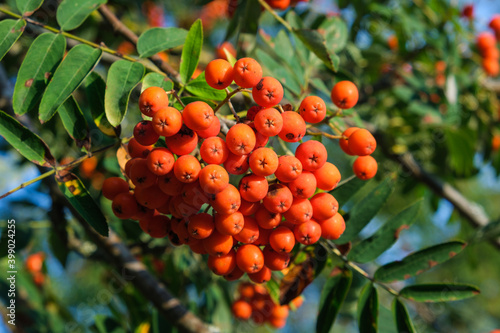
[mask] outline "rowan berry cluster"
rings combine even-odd
[[[252,97],[258,105],[250,108],[245,117],[229,129],[225,135],[221,131],[221,124],[213,109],[205,102],[197,101],[187,104],[181,112],[169,105],[169,95],[160,87],[151,87],[144,90],[139,99],[139,109],[149,120],[140,121],[134,128],[134,136],[128,143],[128,153],[131,158],[125,165],[125,174],[134,189],[129,192],[129,183],[120,177],[108,178],[103,185],[103,195],[112,201],[113,212],[119,219],[137,219],[143,231],[156,238],[168,237],[173,245],[187,244],[194,253],[208,254],[208,266],[215,274],[223,276],[228,280],[237,280],[246,273],[254,283],[269,282],[272,270],[283,270],[289,265],[291,252],[297,243],[308,245],[316,243],[320,238],[338,239],[345,229],[344,219],[338,212],[338,202],[328,191],[334,190],[341,178],[340,172],[335,165],[327,161],[327,150],[321,142],[315,140],[301,141],[293,155],[278,155],[272,148],[266,147],[270,137],[276,137],[286,142],[299,142],[306,136],[306,122],[313,124],[323,122],[327,113],[325,102],[320,97],[310,96],[301,101],[298,112],[274,108],[282,101],[284,91],[279,81],[271,77],[263,77],[261,65],[252,58],[241,58],[232,66],[227,60],[215,59],[206,66],[205,75],[207,84],[216,89],[225,89],[235,82],[241,89],[252,88]],[[345,131],[340,145],[348,154],[360,156],[354,164],[355,173],[362,179],[372,178],[376,171],[376,163],[370,155],[376,147],[375,139],[364,129],[351,128]],[[332,100],[340,109],[352,108],[358,101],[358,90],[352,82],[342,81],[334,86],[331,96]],[[164,137],[165,146],[160,146],[159,137]]]
[[[304,297],[300,296],[291,301],[290,304],[284,305],[277,304],[271,297],[268,292],[267,289],[260,285],[254,285],[243,281],[238,287],[238,291],[239,297],[232,303],[232,312],[235,318],[242,320],[250,320],[259,325],[266,322],[276,328],[280,328],[284,327],[290,310],[294,311],[302,305]]]
[[[494,34],[488,32],[484,32],[478,35],[477,40],[477,46],[481,55],[482,59],[482,66],[484,71],[490,76],[497,76],[500,72],[499,56],[499,52],[497,46],[497,41],[500,41],[500,15],[495,15],[489,23],[489,27],[493,30]]]

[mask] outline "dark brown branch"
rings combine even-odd
[[[125,25],[118,18],[106,5],[101,5],[99,9],[100,14],[105,18],[112,27],[114,31],[120,34],[127,40],[136,46],[138,41],[138,36]],[[169,63],[164,61],[158,55],[154,55],[150,57],[153,62],[156,65],[172,79],[176,82],[182,82],[179,74]]]

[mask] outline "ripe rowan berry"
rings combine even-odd
[[[349,149],[352,153],[359,156],[371,155],[376,148],[376,141],[372,134],[368,130],[364,129],[358,129],[352,133],[349,137],[348,143]]]
[[[102,193],[104,197],[110,200],[113,200],[115,196],[121,193],[128,192],[129,190],[129,186],[127,182],[123,179],[119,177],[109,177],[103,182],[102,189]]]
[[[155,185],[148,187],[135,187],[134,195],[138,203],[143,206],[150,209],[155,209],[160,207],[166,203],[169,197],[165,195],[157,185]]]
[[[300,144],[297,148],[295,153],[295,157],[300,161],[304,170],[309,171],[313,171],[317,170],[322,167],[325,163],[327,159],[327,151],[325,147],[321,142],[314,140],[310,140]]]
[[[236,261],[237,265],[240,269],[248,274],[255,273],[261,270],[264,266],[264,256],[261,250],[258,246],[251,244],[245,244],[238,248],[236,255]]]
[[[198,141],[198,137],[197,133],[192,130],[183,124],[178,133],[172,136],[165,137],[165,142],[167,146],[171,152],[177,155],[185,155],[190,153],[197,147]]]
[[[153,128],[156,133],[161,136],[168,137],[172,136],[178,133],[182,126],[182,116],[180,112],[176,109],[172,107],[166,107],[161,109],[153,115],[152,122]]]
[[[279,225],[282,219],[282,217],[281,213],[276,213],[268,211],[262,204],[257,210],[255,213],[255,217],[258,222],[259,226],[264,229],[273,229]]]
[[[259,237],[259,226],[254,218],[249,216],[244,216],[244,223],[243,227],[239,233],[235,235],[234,236],[235,240],[245,244],[249,244],[255,242]]]
[[[280,82],[274,78],[270,77],[264,77],[252,88],[252,96],[255,102],[259,105],[267,108],[272,107],[280,103],[283,97],[284,93],[283,88]]]
[[[294,224],[300,224],[305,222],[311,219],[313,215],[313,209],[311,203],[308,199],[295,197],[289,210],[283,214],[287,221]]]
[[[247,302],[243,300],[238,300],[233,303],[233,304],[231,308],[233,314],[235,318],[242,320],[248,320],[251,316],[252,312],[252,308],[250,304]]]
[[[290,190],[287,186],[280,184],[274,184],[269,188],[265,198],[263,200],[263,204],[266,209],[271,212],[276,213],[283,213],[287,211],[290,207],[293,201],[293,196]]]
[[[204,248],[202,240],[199,240],[195,238],[192,238],[188,244],[192,252],[203,255],[203,254],[207,254],[206,250]],[[232,273],[231,271],[230,275]],[[234,273],[234,270],[233,271]]]
[[[158,177],[158,181],[157,182],[160,189],[166,194],[170,196],[176,196],[180,194],[182,190],[182,187],[184,183],[178,180],[175,175],[173,171],[171,171],[171,172],[163,176]]]
[[[140,158],[130,158],[126,163],[124,169],[125,176],[129,179],[131,178],[130,171],[132,166],[134,162],[138,160]]]
[[[256,105],[258,106],[253,106],[251,107],[247,110],[246,119],[250,121],[254,121],[255,117],[260,111],[264,109],[265,108],[260,106]]]
[[[198,239],[204,239],[210,236],[214,229],[215,228],[214,223],[214,219],[212,215],[205,213],[200,213],[191,217],[188,224],[188,229],[189,233],[193,238]]]
[[[133,131],[133,135],[137,142],[143,146],[147,146],[155,144],[159,140],[159,136],[154,129],[153,125],[151,121],[143,120],[136,124]]]
[[[477,37],[477,46],[480,51],[483,51],[490,48],[496,47],[496,41],[495,37],[492,33],[488,32],[482,32],[484,33],[480,33]]]
[[[157,215],[140,220],[139,224],[142,230],[154,238],[163,238],[167,236],[169,227],[170,220],[167,216],[161,215]]]
[[[489,23],[489,27],[496,32],[500,31],[500,15],[496,14],[498,15],[494,15],[492,19],[491,19]]]
[[[334,86],[331,92],[331,99],[334,104],[338,107],[342,109],[349,109],[353,107],[357,104],[359,96],[358,90],[355,84],[349,81],[340,81]]]
[[[280,112],[273,108],[267,108],[260,111],[255,115],[254,119],[254,123],[256,130],[264,136],[271,137],[275,136],[279,134],[283,127],[283,118]]]
[[[209,268],[214,274],[219,275],[225,275],[231,273],[236,266],[236,254],[234,250],[231,250],[228,254],[220,256],[215,256],[209,255],[208,259],[207,264]]]
[[[356,127],[350,127],[343,132],[342,135],[345,139],[343,138],[339,140],[339,144],[341,148],[346,154],[351,155],[355,155],[354,153],[350,151],[348,144],[348,140],[351,134],[360,128]]]
[[[312,173],[308,171],[303,171],[296,179],[292,181],[287,184],[292,193],[294,197],[304,198],[308,198],[312,196],[316,190],[317,184],[316,179]]]
[[[136,139],[132,138],[128,143],[127,145],[127,149],[129,154],[132,158],[146,158],[147,156],[154,147],[152,145],[148,146],[144,146],[138,143]]]
[[[159,147],[153,149],[147,157],[146,159],[149,170],[156,175],[161,176],[165,175],[171,171],[173,167],[175,160],[173,155],[167,148]]]
[[[275,171],[275,175],[279,181],[287,183],[292,181],[296,179],[302,172],[303,168],[301,163],[296,157],[288,155],[284,155],[279,157],[279,161],[277,170]]]
[[[233,281],[237,280],[243,276],[244,274],[244,272],[239,269],[238,266],[234,266],[236,267],[228,274],[224,275],[224,279],[228,281]]]
[[[209,196],[209,201],[214,210],[221,214],[232,214],[238,211],[242,203],[241,198],[240,192],[236,187],[231,184],[229,184],[225,189],[220,192],[213,195]]]
[[[229,182],[229,176],[226,170],[222,167],[218,165],[214,164],[209,164],[202,169],[199,175],[199,179],[200,185],[203,191],[210,194],[216,194],[224,190],[228,186]]]
[[[250,280],[258,284],[261,284],[267,282],[271,279],[272,275],[272,273],[270,269],[263,265],[262,269],[255,273],[247,273]]]
[[[155,184],[157,181],[158,176],[151,172],[148,166],[147,159],[137,159],[132,165],[130,171],[130,178],[133,184],[137,187],[149,187]]]
[[[251,88],[257,85],[262,78],[262,69],[259,63],[255,60],[251,58],[241,58],[235,63],[233,72],[234,76],[234,82],[239,86],[243,88]]]
[[[221,90],[227,88],[233,81],[234,73],[233,68],[229,62],[225,60],[221,59],[216,59],[209,62],[205,70],[205,77],[207,84],[211,87],[215,89]]]
[[[500,66],[497,59],[489,58],[484,58],[482,61],[482,66],[487,75],[493,77],[497,76],[500,72]]]
[[[149,87],[142,92],[139,98],[139,103],[138,101],[140,111],[146,116],[151,117],[157,112],[161,109],[167,107],[169,103],[169,98],[166,92],[162,88],[158,87]]]
[[[235,48],[234,47],[230,42],[226,41],[223,42],[223,43],[219,45],[216,49],[216,52],[217,58],[227,60],[227,56],[224,50],[225,50],[234,57],[236,57],[237,53]]]
[[[256,143],[256,139],[255,134],[252,128],[245,124],[239,123],[230,128],[226,136],[226,143],[229,149],[233,154],[238,155],[246,155],[250,153],[254,148]]]
[[[211,164],[220,164],[224,163],[227,159],[229,153],[229,149],[227,147],[226,142],[222,138],[214,136],[204,140],[200,148],[200,153],[201,157],[206,163]]]
[[[259,238],[252,244],[259,246],[264,246],[268,244],[269,244],[269,239],[270,235],[273,230],[271,229],[269,229],[259,228]]]
[[[254,297],[255,293],[255,285],[249,282],[241,282],[238,286],[237,288],[238,292],[243,299],[248,300],[252,299]]]
[[[224,235],[220,233],[216,230],[213,230],[212,234],[208,237],[202,240],[205,249],[209,255],[216,256],[220,256],[225,255],[230,252],[233,246],[233,237],[230,235]]]
[[[273,250],[273,249],[270,245],[266,245],[263,251],[264,258],[264,262],[265,266],[274,271],[282,270],[288,267],[290,260],[290,254],[285,252],[280,253]]]
[[[269,5],[270,7],[274,9],[283,10],[287,9],[290,5],[290,1],[292,0],[265,0]]]
[[[205,129],[206,130],[197,131],[198,136],[202,138],[208,138],[216,136],[220,133],[220,129],[221,127],[219,118],[215,115],[211,124],[209,128]]]
[[[340,181],[341,177],[340,173],[337,167],[333,164],[327,161],[321,168],[313,172],[313,174],[317,182],[317,187],[322,190],[329,191],[333,190],[337,185]]]
[[[291,252],[295,244],[295,237],[292,231],[288,228],[283,226],[279,226],[270,233],[269,238],[269,243],[274,250],[279,253],[286,252],[288,253]]]
[[[278,157],[276,153],[272,149],[263,147],[264,148],[259,148],[252,152],[249,158],[249,165],[252,171],[256,175],[265,177],[272,175],[276,170],[278,166]]]
[[[244,217],[240,212],[236,212],[232,214],[223,214],[215,213],[215,227],[219,233],[226,235],[235,235],[239,233],[242,229],[244,225]]]
[[[246,173],[249,168],[248,159],[248,155],[236,155],[230,152],[229,153],[225,162],[223,163],[224,167],[227,171],[229,173],[233,175],[240,175]]]
[[[253,173],[242,178],[240,181],[239,189],[241,197],[247,201],[252,202],[256,202],[262,200],[266,196],[268,189],[268,182],[266,178],[261,176],[254,175]]]
[[[239,211],[245,216],[250,216],[256,213],[256,212],[260,206],[260,203],[258,202],[250,202],[243,199],[241,199],[241,204],[239,208]],[[238,193],[239,195],[239,190]]]
[[[208,129],[212,123],[215,117],[213,109],[206,103],[201,101],[196,101],[186,105],[182,113],[182,119],[187,127],[195,131],[199,131]]]
[[[174,173],[178,180],[184,183],[190,183],[196,181],[198,178],[201,170],[201,166],[198,160],[194,156],[190,155],[182,155],[175,161],[173,169]]]
[[[256,138],[256,143],[254,149],[254,150],[265,147],[269,141],[269,137],[265,136],[257,131],[258,130],[254,130],[254,131]]]
[[[132,192],[124,192],[115,196],[112,202],[112,210],[116,217],[123,219],[128,219],[134,216],[138,211],[138,205],[136,200]]]
[[[293,111],[286,111],[281,114],[283,121],[283,125],[282,130],[277,134],[283,141],[290,142],[297,142],[305,136],[306,130],[306,125],[304,119],[297,113]]]
[[[377,161],[371,156],[359,156],[355,161],[353,165],[353,171],[357,177],[363,180],[367,180],[372,178],[376,175],[378,167]]]
[[[208,203],[208,198],[207,194],[203,191],[199,182],[195,181],[196,182],[182,184],[181,197],[183,202],[189,205],[194,207],[199,210],[203,205]]]
[[[301,103],[299,107],[299,111],[301,116],[303,117],[306,122],[311,123],[319,123],[325,118],[326,114],[326,105],[324,101],[320,98],[316,96],[307,96]]]
[[[313,220],[309,220],[301,224],[296,225],[293,229],[296,240],[300,243],[305,245],[309,245],[313,244],[317,242],[321,236],[321,228],[319,224]]]
[[[329,219],[322,221],[318,221],[321,227],[321,237],[326,239],[333,240],[338,239],[342,235],[345,230],[345,222],[343,216],[337,213]]]
[[[333,216],[338,210],[339,206],[338,202],[331,194],[323,192],[324,193],[318,193],[313,196],[310,200],[313,210],[313,218],[317,220],[325,220]]]

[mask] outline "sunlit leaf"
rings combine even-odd
[[[183,82],[188,82],[191,78],[193,74],[197,67],[199,60],[203,43],[203,29],[200,18],[191,26],[189,31],[182,51],[181,58],[179,73]]]
[[[147,30],[139,37],[137,45],[137,50],[141,57],[149,57],[159,52],[179,46],[184,44],[188,33],[185,29],[177,28],[152,28]]]
[[[0,23],[0,61],[14,44],[22,34],[24,30],[26,25],[26,21],[21,19],[22,20],[3,19]]]
[[[56,18],[61,30],[66,31],[75,29],[81,25],[90,14],[100,6],[108,2],[106,0],[63,0],[59,5],[58,10],[57,8]]]

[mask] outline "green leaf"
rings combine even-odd
[[[392,192],[394,187],[394,182],[391,177],[387,177],[374,189],[367,195],[353,206],[349,213],[349,218],[346,222],[346,229],[343,235],[338,239],[333,242],[340,244],[346,243],[353,240],[378,212],[386,201]]]
[[[359,297],[358,304],[358,317],[359,333],[376,333],[378,326],[378,305],[379,307],[377,291],[371,282],[363,288]]]
[[[88,192],[79,178],[75,175],[71,173],[68,173],[61,177],[56,177],[59,187],[70,203],[81,216],[101,235],[107,237],[108,235],[108,225],[106,219],[98,206]]]
[[[294,29],[293,31],[296,36],[303,42],[306,47],[310,50],[330,69],[336,72],[340,62],[339,57],[335,54],[330,53],[326,45],[326,41],[320,33],[314,30],[306,29]]]
[[[381,282],[390,282],[400,280],[404,280],[421,273],[437,265],[446,261],[462,251],[466,244],[466,243],[459,241],[451,241],[453,242],[442,243],[410,254],[401,261],[397,261],[389,263],[379,268],[374,275],[374,279]]]
[[[24,16],[29,16],[42,5],[43,1],[44,0],[16,0],[16,5],[20,13]]]
[[[179,46],[184,44],[188,33],[185,29],[177,28],[153,28],[147,30],[139,37],[137,45],[137,51],[141,57],[148,57],[153,55],[159,52]]]
[[[416,332],[405,305],[397,298],[394,298],[393,307],[393,311],[398,332],[412,333]]]
[[[50,33],[44,33],[35,39],[31,45],[21,65],[16,82],[13,97],[13,108],[17,115],[21,115],[36,107],[42,97],[51,75],[52,75],[63,58],[66,47],[66,41],[63,35]]]
[[[162,88],[166,91],[169,91],[173,89],[173,83],[169,78],[158,73],[148,73],[144,78],[142,82],[141,92],[142,92],[146,89],[153,86]]]
[[[207,103],[210,107],[214,108],[218,105],[211,100],[209,100],[204,98],[191,96],[186,96],[188,97],[181,97],[181,101],[182,101],[184,105],[197,101],[201,101]],[[173,107],[179,110],[183,109],[182,108],[181,104],[176,100],[174,100],[174,102]]]
[[[463,284],[420,284],[418,285],[414,285],[408,286],[402,289],[399,294],[401,296],[408,299],[419,302],[444,302],[460,300],[472,297],[480,293],[479,289],[474,286]]]
[[[50,120],[60,106],[78,87],[82,83],[86,76],[90,73],[101,57],[102,51],[83,44],[74,47],[69,51],[64,59],[56,70],[41,100],[39,111],[39,118],[42,123]]]
[[[66,31],[75,29],[81,25],[91,13],[99,7],[107,2],[107,0],[63,0],[60,4],[57,10],[56,18],[61,30]]]
[[[32,162],[41,166],[53,166],[56,162],[48,147],[42,139],[5,112],[0,111],[0,135],[22,155]]]
[[[227,48],[223,48],[224,53],[226,56],[228,62],[234,67],[234,66],[237,61],[237,59],[229,52]]]
[[[202,72],[196,79],[189,82],[185,87],[188,92],[198,97],[205,98],[211,100],[221,101],[225,98],[227,94],[224,90],[218,90],[211,87],[206,83],[205,76],[205,72]]]
[[[339,187],[337,187],[328,193],[333,195],[337,199],[339,203],[339,207],[341,207],[348,202],[349,199],[365,186],[367,186],[370,182],[365,181],[355,177],[350,180]]]
[[[117,136],[116,129],[111,125],[106,117],[105,110],[105,97],[106,85],[103,79],[99,74],[95,72],[91,72],[89,76],[85,79],[84,85],[89,105],[91,111],[92,117],[96,126],[106,135],[113,137]]]
[[[362,241],[352,249],[348,255],[349,260],[361,263],[365,263],[374,260],[393,245],[399,237],[400,232],[404,229],[408,229],[411,224],[415,221],[419,214],[421,206],[421,201],[419,201],[399,213],[388,221],[370,237]]]
[[[26,24],[26,20],[17,20],[5,19],[0,22],[0,60],[2,60],[5,55],[10,49],[22,34],[25,28]]]
[[[238,5],[232,18],[227,28],[226,33],[224,40],[229,40],[235,33],[238,35],[244,33],[251,35],[256,35],[258,30],[258,19],[261,14],[261,7],[257,0],[246,0],[244,5]]]
[[[319,27],[317,31],[322,35],[326,42],[326,46],[330,53],[335,54],[341,51],[346,45],[348,37],[347,25],[341,18],[332,16],[325,19]]]
[[[105,97],[105,105],[106,115],[111,125],[118,126],[122,121],[127,111],[129,98],[132,91],[137,84],[142,80],[145,70],[144,66],[137,62],[132,62],[125,60],[119,60],[111,65],[108,73]]]
[[[316,324],[316,332],[321,333],[328,333],[335,321],[337,315],[346,297],[351,285],[353,276],[351,270],[344,270],[328,278],[321,293],[319,308],[319,313]]]
[[[476,152],[475,144],[477,135],[476,131],[470,130],[462,130],[450,128],[445,129],[445,142],[448,149],[448,162],[452,170],[456,171],[460,175],[469,176],[474,169],[474,156]]]
[[[78,147],[85,147],[86,151],[90,151],[90,147],[89,128],[86,120],[79,106],[73,96],[71,96],[58,108],[58,113],[62,121],[63,125],[70,136],[76,143]]]
[[[293,75],[284,67],[276,61],[269,55],[262,50],[258,49],[256,52],[257,57],[260,62],[267,70],[287,88],[293,93],[297,96],[299,96],[301,91],[301,87]]]
[[[188,33],[182,52],[179,72],[183,82],[186,83],[190,80],[193,74],[197,67],[199,60],[203,43],[203,27],[199,18],[191,27]]]

